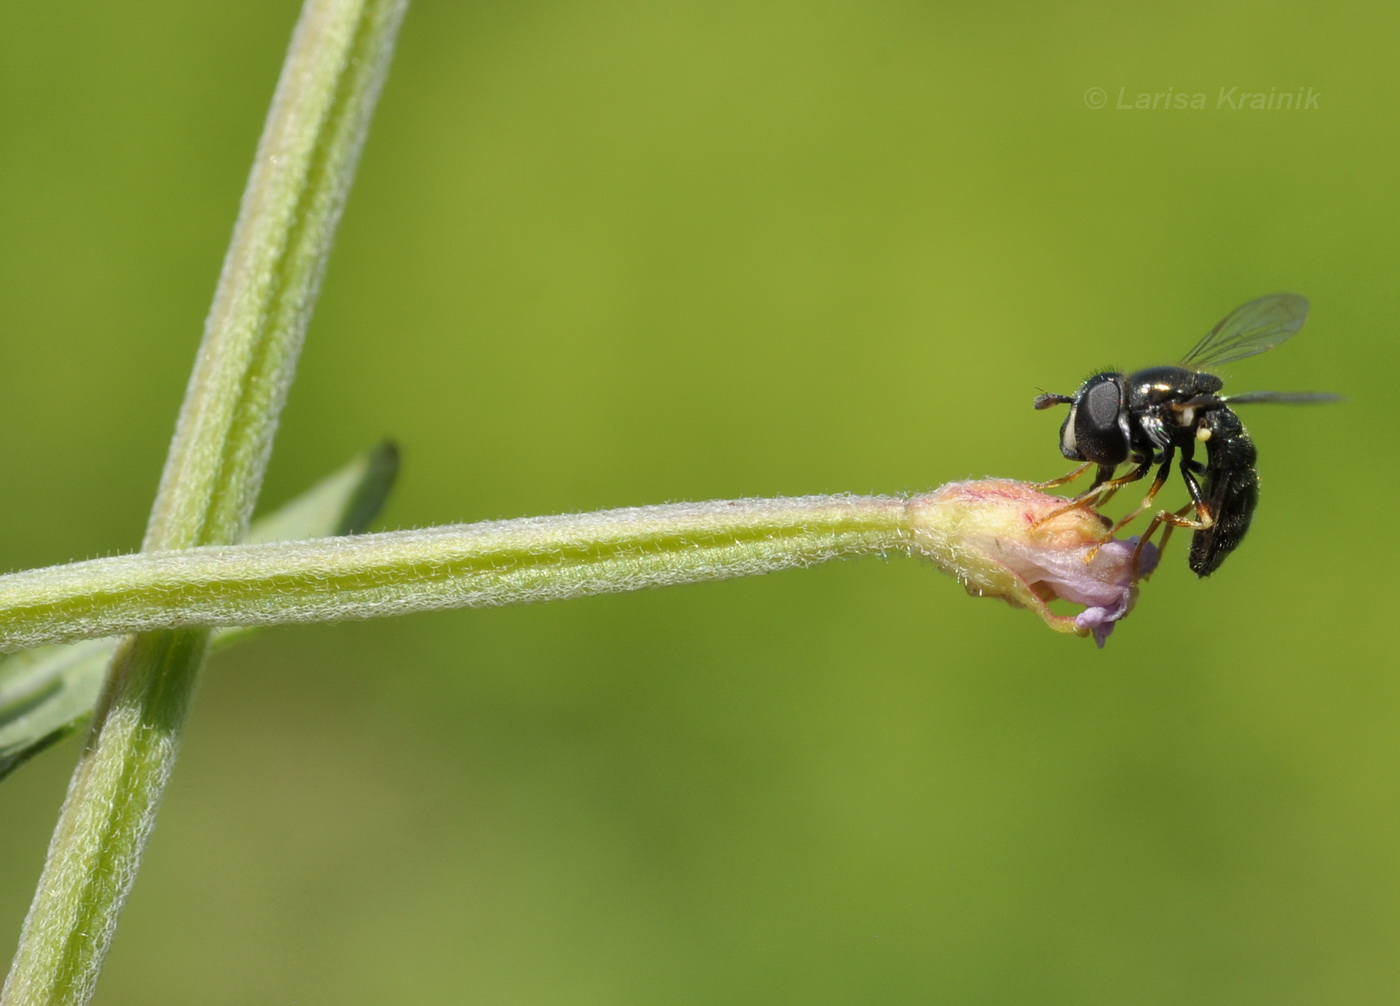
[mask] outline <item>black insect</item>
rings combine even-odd
[[[1231,406],[1259,402],[1301,403],[1338,400],[1331,394],[1263,392],[1221,396],[1222,379],[1198,368],[1228,363],[1269,350],[1288,339],[1303,326],[1309,305],[1304,297],[1294,294],[1277,294],[1257,299],[1236,309],[1205,335],[1177,366],[1152,367],[1129,374],[1106,372],[1090,377],[1073,396],[1044,393],[1035,398],[1036,410],[1067,403],[1071,409],[1061,428],[1061,450],[1067,458],[1084,463],[1064,477],[1042,485],[1045,489],[1065,484],[1097,465],[1093,485],[1069,505],[1098,506],[1124,485],[1142,479],[1157,465],[1157,472],[1142,504],[1111,528],[1111,535],[1148,508],[1168,477],[1177,454],[1191,503],[1177,511],[1159,510],[1137,547],[1149,540],[1159,525],[1166,524],[1162,544],[1175,526],[1193,528],[1189,567],[1203,578],[1216,570],[1245,537],[1258,501],[1259,485],[1254,444]],[[1193,459],[1197,444],[1205,445],[1206,463]],[[1115,479],[1115,469],[1128,462],[1135,468]],[[1185,516],[1194,508],[1195,519]]]

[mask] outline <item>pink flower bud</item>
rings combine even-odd
[[[1142,549],[1136,571],[1132,557],[1138,539],[1105,539],[1107,521],[1089,508],[1075,508],[1045,519],[1054,511],[1065,506],[1065,499],[1040,492],[1029,484],[1010,480],[990,479],[948,484],[907,502],[914,548],[959,580],[971,595],[1000,597],[1014,606],[1032,609],[1055,631],[1093,636],[1101,648],[1117,622],[1128,614],[1137,596],[1137,580],[1151,572],[1158,560],[1157,548],[1150,543]],[[1048,606],[1056,598],[1086,606],[1079,615],[1056,615]]]

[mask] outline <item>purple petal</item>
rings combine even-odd
[[[1103,648],[1117,621],[1126,615],[1131,605],[1133,588],[1133,582],[1124,582],[1119,589],[1117,598],[1110,604],[1101,605],[1091,604],[1074,619],[1078,627],[1090,630],[1098,647]],[[1139,578],[1149,575],[1157,566],[1160,556],[1156,546],[1148,542],[1139,557],[1138,570]],[[1113,548],[1117,551],[1125,553],[1130,564],[1132,550],[1136,548],[1137,536],[1123,541],[1116,540],[1103,544],[1102,549]]]

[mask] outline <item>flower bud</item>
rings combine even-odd
[[[1143,548],[1134,569],[1136,539],[1105,539],[1108,521],[1087,507],[1056,511],[1066,506],[1065,499],[1040,492],[1028,483],[997,479],[952,483],[908,501],[908,526],[914,550],[935,562],[974,595],[1000,597],[1012,605],[1031,609],[1056,631],[1094,637],[1101,648],[1117,622],[1128,614],[1137,596],[1137,580],[1149,574],[1158,562],[1158,550],[1150,543]],[[1086,607],[1077,615],[1055,615],[1048,603],[1060,598]]]

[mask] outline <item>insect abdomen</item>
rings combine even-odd
[[[1190,568],[1201,577],[1211,575],[1240,543],[1248,530],[1258,501],[1259,480],[1256,468],[1257,452],[1239,418],[1228,407],[1210,410],[1204,422],[1210,438],[1206,440],[1207,460],[1204,494],[1214,520],[1213,526],[1193,534],[1189,559]]]

